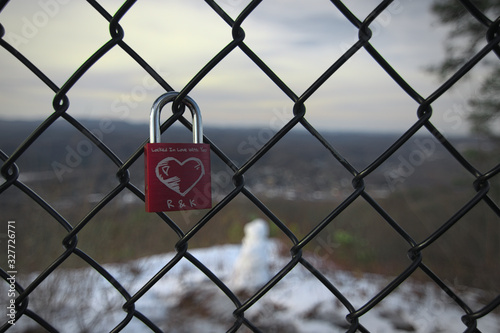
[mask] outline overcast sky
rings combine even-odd
[[[358,32],[328,0],[266,0],[243,23],[246,44],[299,96],[352,45],[357,41]],[[150,1],[139,0],[120,22],[125,32],[124,41],[140,55],[176,90],[181,90],[208,61],[232,40],[231,28],[202,0]],[[0,21],[6,32],[3,38],[13,45],[37,66],[58,86],[62,86],[81,64],[110,39],[108,23],[85,1],[42,0],[38,1],[11,1],[0,14]],[[319,129],[403,132],[416,121],[417,103],[403,92],[369,55],[363,48],[329,79],[306,103],[306,118]],[[293,103],[240,49],[236,49],[192,90],[190,95],[201,107],[204,124],[230,127],[254,125],[276,128],[292,118]],[[420,95],[427,98],[442,82],[424,69],[443,60],[443,42],[446,32],[429,12],[430,0],[420,1],[400,0],[394,2],[372,25],[372,45],[380,52]],[[68,112],[76,118],[113,119],[134,122],[147,122],[152,102],[164,92],[118,45],[95,64],[69,92],[70,106]],[[43,119],[52,113],[53,92],[8,52],[0,48],[0,119]],[[468,129],[464,116],[467,109],[466,98],[475,92],[474,81],[465,81],[433,104],[433,122],[446,133],[464,134]],[[379,1],[351,0],[345,2],[362,21]],[[235,19],[249,1],[237,0],[220,0],[220,6]],[[113,15],[120,5],[120,1],[99,1]]]

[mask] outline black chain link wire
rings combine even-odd
[[[115,288],[123,299],[124,318],[112,331],[117,332],[126,327],[134,317],[153,331],[161,332],[160,328],[144,314],[136,309],[135,304],[182,259],[188,260],[208,277],[227,297],[234,305],[234,325],[227,330],[234,333],[244,326],[255,332],[260,332],[259,328],[244,315],[254,305],[295,267],[301,265],[315,276],[345,308],[347,315],[348,332],[370,332],[370,327],[364,327],[359,319],[376,306],[417,270],[422,271],[438,285],[464,313],[462,318],[465,332],[479,332],[477,321],[500,306],[500,295],[481,309],[474,309],[463,300],[438,276],[424,263],[425,249],[440,239],[447,231],[480,202],[484,202],[495,215],[500,218],[500,208],[489,195],[490,181],[500,173],[500,164],[485,172],[478,171],[448,140],[432,123],[432,104],[455,84],[486,55],[493,53],[500,57],[500,17],[493,22],[470,1],[460,0],[472,16],[487,28],[487,44],[444,83],[427,97],[423,97],[409,85],[370,43],[372,35],[371,24],[393,1],[382,1],[363,21],[359,20],[343,2],[336,0],[330,1],[359,32],[357,41],[326,70],[302,95],[298,95],[283,82],[264,61],[245,44],[245,34],[242,23],[262,1],[251,1],[234,21],[214,0],[205,1],[232,30],[232,40],[201,69],[181,90],[174,104],[179,108],[161,127],[162,133],[178,122],[190,128],[191,124],[183,115],[180,101],[190,93],[199,82],[227,56],[236,49],[240,49],[294,103],[293,118],[241,166],[236,164],[206,136],[203,140],[211,145],[212,152],[231,169],[234,188],[186,233],[167,214],[157,214],[177,236],[176,255],[133,295],[121,283],[102,266],[80,249],[78,235],[94,217],[116,196],[128,190],[144,201],[144,193],[130,181],[130,168],[142,158],[146,140],[138,145],[134,153],[123,161],[93,133],[67,112],[70,101],[68,94],[77,82],[112,49],[119,47],[139,65],[166,91],[175,90],[150,65],[123,40],[125,32],[119,23],[136,1],[125,1],[115,15],[111,15],[96,1],[87,0],[89,4],[109,22],[110,39],[87,60],[59,87],[36,66],[33,59],[28,59],[5,40],[5,28],[0,24],[0,45],[27,68],[54,92],[53,111],[10,155],[0,151],[2,162],[1,173],[4,180],[0,187],[0,194],[11,188],[17,188],[38,205],[66,230],[66,235],[61,241],[65,251],[28,285],[14,284],[18,295],[16,299],[16,320],[23,316],[29,317],[47,331],[58,332],[55,327],[30,309],[29,297],[46,279],[72,255],[81,258]],[[306,101],[360,49],[365,50],[409,97],[418,103],[417,121],[385,151],[363,170],[357,170],[306,119]],[[421,242],[417,242],[379,204],[365,189],[365,179],[421,129],[427,129],[475,180],[472,185],[476,194],[448,220]],[[352,176],[353,189],[349,196],[300,240],[246,185],[244,175],[291,130],[300,126],[307,130]],[[303,249],[344,210],[356,200],[365,200],[408,245],[409,264],[403,271],[367,302],[358,308],[302,254]],[[239,195],[243,195],[274,224],[292,243],[289,262],[280,269],[267,284],[244,302],[208,268],[188,251],[189,240],[195,235],[202,232],[211,219]],[[92,209],[74,226],[31,188],[19,180],[19,168],[16,163],[26,151],[57,120],[63,120],[74,127],[100,149],[116,167],[117,185]],[[10,275],[2,267],[0,275],[6,282]],[[3,322],[0,331],[7,331],[11,325]],[[6,7],[9,1],[0,1],[0,11]]]

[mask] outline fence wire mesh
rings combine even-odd
[[[25,283],[10,279],[15,267],[1,266],[0,274],[9,287],[14,281],[15,301],[15,320],[2,317],[0,331],[14,330],[16,321],[30,319],[36,329],[57,332],[58,328],[43,315],[36,313],[30,305],[30,300],[40,297],[37,292],[66,261],[78,257],[120,295],[117,301],[123,310],[122,318],[109,318],[114,325],[113,332],[123,331],[133,320],[142,322],[143,329],[161,333],[162,324],[155,321],[151,315],[140,311],[140,301],[183,260],[187,260],[204,274],[231,304],[229,332],[248,330],[256,332],[268,331],[246,315],[288,274],[300,267],[310,272],[331,294],[331,301],[341,304],[342,314],[346,318],[343,329],[347,332],[369,332],[375,330],[366,324],[362,318],[416,273],[423,274],[445,293],[451,307],[462,309],[463,332],[479,332],[481,319],[488,316],[500,305],[500,295],[488,299],[485,306],[479,308],[465,300],[450,284],[448,280],[439,276],[427,265],[428,249],[439,242],[459,223],[477,223],[466,217],[476,206],[494,215],[497,223],[500,216],[499,206],[490,193],[490,183],[499,177],[500,163],[482,171],[453,145],[448,138],[433,123],[433,105],[487,55],[500,57],[499,17],[493,22],[470,1],[460,1],[473,17],[485,27],[485,44],[470,59],[428,96],[424,96],[410,85],[371,43],[374,20],[387,10],[393,1],[382,1],[365,17],[360,19],[350,9],[348,3],[332,0],[331,4],[358,32],[358,37],[301,95],[290,88],[259,55],[246,44],[243,24],[263,2],[251,1],[234,19],[215,1],[208,0],[198,5],[210,7],[227,26],[227,31],[231,33],[224,47],[214,54],[185,85],[176,89],[142,57],[140,50],[135,50],[127,43],[126,32],[121,23],[140,1],[125,1],[113,15],[100,2],[88,0],[88,5],[108,22],[110,38],[59,85],[49,72],[38,67],[36,55],[24,56],[6,37],[8,30],[0,25],[0,43],[3,49],[29,70],[33,76],[53,92],[52,106],[53,112],[45,119],[10,153],[0,150],[2,181],[0,188],[1,200],[8,203],[8,196],[21,194],[23,202],[29,201],[37,206],[43,219],[64,228],[64,234],[57,240],[64,248],[51,263]],[[166,251],[175,251],[176,255],[169,261],[162,263],[158,271],[137,290],[128,290],[122,275],[116,277],[107,266],[94,260],[85,249],[86,238],[81,236],[97,216],[120,195],[132,194],[144,202],[145,197],[142,188],[143,147],[149,140],[147,132],[134,152],[123,158],[103,142],[102,138],[72,115],[71,92],[78,83],[114,49],[121,49],[165,91],[179,90],[173,113],[161,126],[162,132],[168,133],[174,125],[180,123],[191,130],[191,120],[183,115],[182,100],[202,83],[209,73],[234,52],[241,52],[285,94],[293,104],[293,116],[247,159],[241,163],[234,161],[206,135],[203,141],[210,144],[214,159],[223,163],[229,171],[232,182],[231,189],[221,197],[217,197],[213,207],[202,215],[190,214],[189,219],[197,218],[196,223],[183,230],[180,215],[159,213],[158,218],[165,222],[159,227],[176,235],[176,242],[163,244]],[[357,168],[321,132],[309,122],[306,107],[308,100],[355,55],[362,52],[366,52],[417,106],[412,112],[417,114],[414,123],[382,153],[361,170]],[[437,141],[472,179],[463,189],[471,192],[466,202],[458,208],[452,216],[440,221],[440,226],[428,232],[424,240],[417,240],[401,226],[401,222],[390,214],[367,189],[364,181],[420,131],[431,134]],[[273,148],[295,128],[304,129],[350,176],[352,188],[342,202],[332,205],[329,213],[304,235],[297,234],[286,222],[279,218],[270,206],[251,190],[245,177],[259,161],[273,153]],[[325,228],[334,227],[337,219],[347,207],[361,201],[370,206],[374,214],[406,244],[408,263],[398,274],[360,305],[359,300],[352,299],[324,274],[323,269],[305,255],[305,248],[314,241]],[[249,295],[242,296],[232,289],[189,249],[190,242],[195,236],[201,237],[214,224],[219,212],[242,196],[258,211],[268,219],[279,234],[289,240],[289,259],[262,288]],[[30,148],[50,133],[51,127],[62,122],[68,124],[92,143],[92,149],[98,149],[107,161],[113,164],[114,186],[80,217],[69,219],[46,199],[43,189],[35,190],[19,177],[24,173],[18,163]],[[0,11],[6,10],[14,2],[0,1]],[[279,309],[269,309],[268,317],[278,316]],[[58,302],[45,294],[47,304]],[[106,305],[94,304],[102,307],[102,316],[106,316]],[[366,228],[370,228],[370,221],[362,221]],[[61,5],[62,1],[46,2]],[[37,233],[37,228],[33,227],[30,232]],[[176,331],[174,326],[166,331]],[[498,226],[491,232],[498,233]],[[115,233],[127,233],[126,229]],[[171,47],[183,48],[182,44]],[[3,220],[14,218],[2,216]],[[86,178],[95,176],[82,174]]]

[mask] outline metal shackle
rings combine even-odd
[[[160,116],[161,110],[166,104],[175,100],[175,99],[180,93],[173,91],[164,94],[157,98],[152,107],[150,117],[150,143],[161,143]],[[199,108],[193,99],[187,96],[183,99],[182,103],[186,105],[192,113],[193,121],[192,120],[193,128],[193,143],[203,143],[203,133],[201,113]]]

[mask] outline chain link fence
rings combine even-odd
[[[311,273],[331,294],[331,301],[341,304],[345,318],[344,332],[370,332],[375,329],[364,324],[363,317],[417,273],[425,276],[446,295],[450,306],[462,309],[463,332],[479,332],[481,320],[496,310],[500,303],[500,296],[489,298],[484,306],[479,308],[465,300],[447,281],[436,274],[427,264],[429,248],[435,246],[459,223],[477,223],[466,216],[477,207],[494,215],[498,225],[500,214],[499,206],[490,193],[490,184],[499,177],[500,163],[481,171],[433,124],[433,105],[487,55],[500,56],[499,17],[493,22],[470,1],[461,1],[472,16],[485,26],[486,32],[484,46],[440,86],[426,97],[414,89],[384,58],[371,43],[373,23],[394,1],[381,1],[366,17],[359,19],[350,9],[348,3],[332,0],[331,4],[358,32],[358,38],[301,95],[291,89],[260,56],[245,43],[245,32],[241,26],[263,2],[251,1],[234,19],[215,1],[200,2],[199,6],[209,6],[220,19],[226,23],[232,37],[179,91],[170,116],[160,127],[167,134],[179,123],[191,130],[191,120],[185,116],[181,101],[204,81],[205,77],[233,52],[241,52],[293,102],[293,116],[247,159],[240,163],[234,161],[206,135],[203,142],[210,144],[214,160],[224,164],[232,181],[229,191],[217,197],[213,207],[199,215],[193,213],[177,214],[156,214],[164,223],[155,227],[176,235],[174,242],[163,245],[166,251],[176,251],[176,256],[160,265],[158,271],[138,290],[128,290],[126,281],[112,273],[112,269],[96,261],[84,250],[86,238],[81,236],[99,214],[118,197],[127,192],[143,201],[143,149],[149,138],[145,132],[142,142],[137,142],[135,150],[123,159],[94,132],[71,114],[71,90],[96,66],[115,49],[121,49],[165,91],[174,91],[173,86],[142,57],[140,50],[134,50],[126,41],[124,28],[120,24],[140,1],[125,1],[115,14],[111,14],[96,0],[87,4],[108,22],[110,38],[60,85],[47,73],[37,66],[37,58],[24,56],[6,39],[7,29],[0,25],[0,45],[54,93],[52,103],[53,112],[32,131],[11,154],[1,150],[3,181],[0,185],[0,200],[7,202],[13,193],[37,205],[41,215],[64,230],[62,237],[57,238],[63,249],[51,263],[25,284],[11,277],[16,274],[14,256],[0,268],[0,274],[12,294],[8,301],[14,317],[2,316],[0,331],[15,330],[15,322],[28,317],[37,328],[31,331],[58,332],[53,322],[32,310],[31,300],[40,297],[37,293],[64,263],[76,257],[93,269],[99,278],[106,280],[107,288],[118,292],[119,298],[114,301],[124,309],[112,332],[125,330],[132,320],[142,322],[145,331],[161,332],[160,325],[147,313],[141,312],[137,304],[183,260],[189,261],[216,286],[231,305],[232,324],[227,327],[228,332],[248,330],[255,332],[273,331],[261,327],[245,315],[254,307],[291,272],[301,267]],[[355,55],[365,51],[409,98],[418,104],[414,123],[382,153],[361,170],[357,168],[316,128],[309,122],[306,107],[308,100]],[[401,226],[401,221],[393,217],[367,189],[365,180],[420,131],[431,134],[447,152],[473,180],[462,187],[473,193],[452,216],[444,220],[421,241],[417,240]],[[332,205],[329,213],[303,236],[297,233],[251,190],[245,177],[260,160],[274,153],[273,148],[295,128],[304,129],[350,176],[352,188],[342,202]],[[345,294],[305,253],[305,248],[314,242],[327,227],[335,227],[337,219],[348,207],[361,201],[369,205],[373,211],[406,245],[408,262],[405,267],[363,304]],[[289,259],[262,288],[250,295],[242,296],[232,290],[214,271],[192,254],[189,245],[196,236],[201,237],[211,228],[219,213],[240,197],[245,198],[254,208],[268,219],[281,237],[289,240]],[[71,220],[50,204],[41,192],[30,187],[22,179],[23,169],[17,166],[26,152],[60,122],[70,125],[91,142],[93,148],[102,152],[103,158],[114,165],[115,186],[103,196],[96,199],[96,204],[79,217]],[[10,230],[6,237],[14,236],[15,226],[2,213],[2,225]],[[185,230],[180,225],[186,216],[197,221]],[[12,4],[8,1],[0,1],[0,11],[6,10]],[[58,304],[48,294],[45,305]],[[280,309],[267,309],[271,318]],[[62,5],[63,1],[47,1],[53,5]],[[369,229],[370,221],[360,221]],[[101,315],[105,316],[107,306],[103,306]],[[491,231],[498,233],[498,226]],[[167,331],[176,331],[174,326]],[[94,175],[80,175],[86,178]]]

